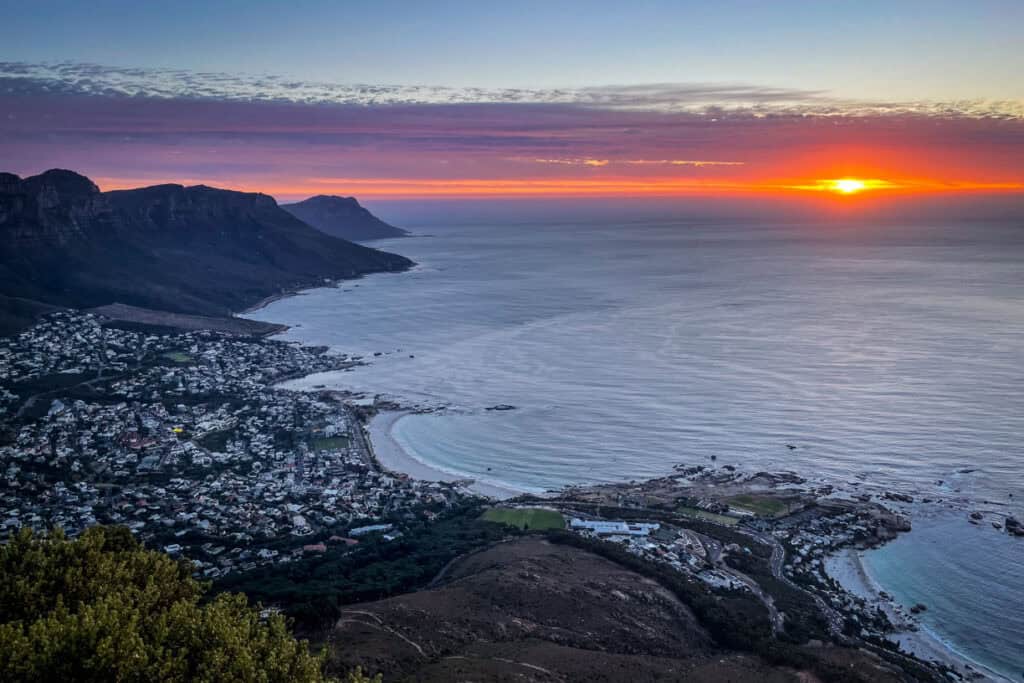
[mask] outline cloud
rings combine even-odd
[[[611,165],[644,166],[687,166],[696,168],[718,166],[743,166],[745,162],[739,161],[701,160],[679,159],[631,159],[617,160],[590,158],[530,158],[512,157],[512,161],[525,161],[533,163],[573,166],[604,167]]]
[[[908,114],[945,117],[1024,119],[1024,101],[969,100],[952,102],[886,102],[849,100],[833,97],[827,91],[769,87],[747,84],[669,83],[572,88],[486,88],[317,82],[270,74],[254,75],[200,72],[172,69],[113,67],[88,63],[44,63],[0,62],[0,94],[93,96],[361,106],[398,105],[516,104],[529,105],[555,104],[602,109],[693,113],[711,117],[793,115],[826,117],[900,115]]]
[[[611,162],[607,159],[581,158],[533,158],[531,159],[511,158],[515,161],[525,161],[533,163],[573,166],[578,166],[601,167],[606,166]]]
[[[501,90],[306,83],[273,76],[244,76],[147,69],[112,69],[96,65],[0,63],[0,169],[28,175],[53,166],[77,169],[117,185],[183,181],[257,189],[277,188],[289,197],[320,193],[319,178],[375,195],[436,194],[455,188],[469,192],[556,192],[559,187],[576,193],[724,191],[734,187],[817,188],[817,178],[881,178],[907,188],[1014,190],[1024,179],[1024,115],[978,103],[863,104],[832,99],[827,93],[715,84],[622,86],[569,90]]]
[[[645,165],[676,166],[689,166],[698,168],[702,167],[721,166],[742,166],[746,162],[740,161],[699,160],[663,159],[661,160],[627,160],[620,162],[629,165],[641,166]]]

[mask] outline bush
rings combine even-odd
[[[279,615],[263,620],[242,595],[221,594],[201,603],[206,587],[191,578],[189,564],[143,548],[125,528],[91,527],[76,540],[67,540],[59,530],[46,537],[37,537],[23,529],[0,548],[0,681],[232,681],[287,682],[323,681],[322,658],[309,653],[307,643],[296,641]]]

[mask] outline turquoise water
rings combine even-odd
[[[949,645],[977,662],[1014,680],[1024,678],[1024,576],[1021,570],[1021,539],[1009,544],[1005,535],[987,523],[976,528],[968,524],[964,515],[945,512],[917,514],[912,533],[865,555],[863,560],[868,573],[904,606],[922,603],[928,608],[919,618],[921,624]]]
[[[413,456],[440,469],[525,490],[662,475],[678,463],[716,462],[749,468],[788,469],[852,489],[896,489],[955,502],[961,508],[989,499],[1019,512],[1024,499],[1024,231],[998,227],[888,228],[660,223],[656,224],[469,226],[431,229],[433,236],[378,243],[421,264],[411,273],[382,275],[276,302],[253,317],[293,325],[286,338],[367,355],[371,366],[309,381],[388,395],[405,402],[449,407],[440,414],[410,416],[397,422],[392,435]],[[972,578],[960,591],[995,591],[1009,609],[1020,607],[1020,593],[1000,588],[1002,575],[984,553],[962,552],[948,557],[937,569]],[[1000,565],[1024,563],[1024,542],[1004,536],[994,537]],[[1017,670],[1024,644],[1019,634],[1009,641],[990,636]],[[946,590],[930,568],[908,570],[923,591]],[[951,541],[970,549],[982,532],[958,527]],[[981,605],[983,620],[1002,624],[1007,611]],[[485,411],[499,402],[517,406],[515,411]]]

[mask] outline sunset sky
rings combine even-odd
[[[1024,3],[1010,0],[819,3],[787,2],[502,3],[465,2],[404,4],[319,2],[261,3],[31,3],[5,16],[0,33],[0,169],[27,175],[55,166],[80,170],[108,189],[163,182],[200,183],[269,193],[284,201],[321,193],[376,198],[639,197],[749,195],[828,197],[841,202],[872,194],[1024,193]]]

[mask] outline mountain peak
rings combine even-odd
[[[376,217],[354,198],[331,195],[317,195],[297,203],[280,205],[283,209],[310,225],[327,234],[353,241],[362,241],[407,236],[408,232],[390,225]]]
[[[355,197],[350,196],[346,197],[335,195],[326,195],[320,194],[309,198],[299,203],[322,203],[320,204],[332,203],[359,204]]]
[[[59,196],[67,198],[78,197],[86,197],[100,194],[99,188],[87,177],[76,172],[64,169],[50,169],[40,174],[26,178],[22,181],[30,191],[38,191],[48,189],[55,191]]]

